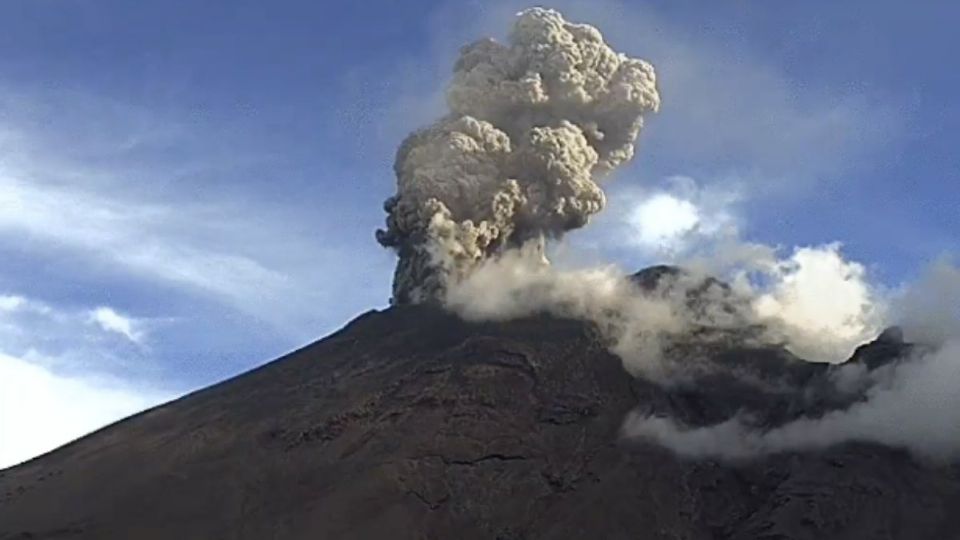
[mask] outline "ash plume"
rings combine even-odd
[[[397,178],[397,193],[385,201],[386,228],[376,232],[378,243],[396,250],[399,258],[394,278],[392,302],[398,304],[442,300],[447,283],[467,276],[480,262],[510,247],[562,236],[565,232],[583,226],[606,205],[600,179],[632,158],[645,113],[657,111],[660,101],[653,67],[647,62],[613,51],[593,26],[570,23],[554,10],[533,7],[518,14],[506,45],[487,38],[462,48],[447,94],[448,115],[408,136],[399,147],[394,167]]]
[[[632,158],[645,113],[658,111],[660,99],[652,65],[613,51],[594,27],[569,23],[556,11],[534,8],[519,13],[506,45],[485,39],[462,48],[447,95],[448,115],[406,137],[396,155],[397,193],[385,202],[387,228],[377,231],[377,240],[399,254],[391,301],[396,304],[434,302],[468,320],[502,321],[541,313],[587,321],[595,327],[608,350],[619,357],[630,374],[662,386],[689,384],[700,374],[727,373],[762,390],[814,392],[753,377],[736,366],[718,365],[705,351],[714,346],[767,348],[799,362],[842,363],[891,323],[899,325],[907,339],[925,347],[873,373],[852,362],[841,366],[824,382],[839,394],[858,392],[858,401],[818,416],[799,417],[772,428],[754,425],[748,417],[737,415],[710,425],[686,425],[682,419],[638,412],[625,419],[623,437],[652,440],[682,455],[744,459],[775,452],[821,448],[849,441],[870,441],[906,447],[922,458],[951,459],[960,454],[956,392],[960,336],[957,314],[960,274],[952,264],[939,263],[923,282],[894,297],[871,280],[865,266],[845,258],[838,243],[800,247],[783,257],[778,247],[742,241],[732,218],[720,229],[699,228],[700,210],[690,201],[683,207],[694,220],[680,223],[680,230],[704,235],[680,254],[683,269],[652,285],[613,266],[567,268],[547,262],[545,241],[586,225],[605,206],[602,178]]]

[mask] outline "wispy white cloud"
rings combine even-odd
[[[105,306],[100,306],[88,312],[91,322],[96,324],[105,331],[119,334],[135,344],[141,345],[146,335],[141,322],[130,317],[121,314],[109,307]]]
[[[26,300],[24,297],[16,295],[0,295],[0,311],[5,312],[10,312],[15,311],[21,308],[26,304]]]
[[[115,308],[103,305],[90,308],[58,305],[15,294],[0,295],[0,353],[46,365],[47,367],[74,372],[90,371],[105,373],[113,372],[148,373],[154,366],[141,363],[146,361],[144,345],[147,332],[147,320],[119,313]]]
[[[179,212],[175,208],[153,204],[119,200],[85,192],[82,188],[49,185],[22,180],[0,170],[0,233],[27,235],[43,242],[47,249],[78,249],[138,273],[195,287],[240,302],[286,285],[284,275],[244,256],[196,247],[190,236],[170,231],[171,225],[181,226],[190,221],[197,228],[205,226],[186,210]]]
[[[185,185],[158,198],[132,180],[136,178],[163,178],[162,166],[144,173],[142,164],[109,165],[97,170],[81,163],[74,171],[70,162],[60,159],[56,168],[45,160],[45,153],[57,156],[56,149],[46,148],[21,132],[15,145],[0,144],[0,241],[22,242],[34,254],[52,254],[54,258],[79,257],[101,267],[218,302],[275,328],[278,332],[301,339],[316,331],[317,305],[340,305],[331,301],[351,289],[362,297],[363,287],[343,288],[340,282],[356,280],[358,273],[345,267],[346,252],[356,249],[339,241],[344,236],[316,216],[291,215],[264,205],[256,183],[245,193],[241,181],[226,187],[213,198],[199,201]],[[381,255],[385,264],[390,256],[375,249],[372,240],[366,253]],[[16,133],[16,126],[7,126],[7,131]],[[168,171],[173,179],[179,171]],[[385,284],[382,297],[388,296]]]

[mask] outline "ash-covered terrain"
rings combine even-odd
[[[362,315],[334,335],[244,375],[127,419],[28,463],[0,472],[0,535],[1,539],[338,538],[632,538],[668,539],[960,538],[960,466],[917,460],[905,449],[852,441],[816,451],[784,451],[738,460],[683,457],[651,440],[623,436],[624,419],[633,414],[668,416],[691,426],[714,425],[745,412],[761,430],[850,405],[860,397],[839,392],[826,382],[835,366],[805,362],[781,348],[751,346],[730,337],[722,347],[713,339],[699,348],[696,335],[677,345],[698,348],[711,363],[689,381],[665,386],[627,373],[592,324],[543,315],[496,323],[469,323],[434,306],[398,306]],[[893,331],[859,349],[852,361],[877,369],[904,356],[907,345]],[[649,272],[637,281],[651,285]]]

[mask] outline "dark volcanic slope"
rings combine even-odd
[[[901,451],[868,445],[851,445],[819,453],[776,456],[734,467],[710,461],[684,461],[652,445],[620,443],[617,432],[626,413],[637,405],[695,421],[721,399],[763,404],[766,397],[743,389],[731,390],[723,381],[668,391],[630,377],[583,323],[538,317],[498,324],[469,324],[429,307],[403,307],[364,315],[339,333],[258,370],[123,421],[29,463],[0,472],[0,539],[184,539],[469,538],[704,538],[957,538],[960,525],[957,469],[924,469]],[[796,414],[793,400],[778,401],[781,415]]]

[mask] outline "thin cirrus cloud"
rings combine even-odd
[[[105,374],[136,373],[146,375],[152,368],[147,357],[148,321],[127,315],[109,306],[90,308],[55,304],[15,294],[2,294],[0,298],[0,353],[67,372],[91,371]]]
[[[0,143],[0,242],[29,242],[25,251],[62,257],[70,255],[150,283],[176,288],[185,294],[209,299],[267,324],[286,338],[303,339],[317,331],[316,304],[351,305],[343,300],[341,282],[357,278],[341,264],[349,247],[332,241],[323,231],[326,225],[309,216],[285,215],[258,203],[263,194],[253,188],[245,193],[240,182],[218,194],[221,198],[199,203],[190,185],[173,184],[163,198],[138,193],[137,185],[126,179],[145,175],[129,163],[120,169],[106,167],[78,177],[67,162],[53,171],[34,141],[30,149],[33,158],[30,164]],[[150,177],[162,176],[162,172],[152,171]]]
[[[38,182],[25,182],[9,174],[0,173],[0,233],[26,235],[43,241],[46,249],[81,249],[95,257],[106,259],[131,271],[201,289],[239,303],[257,290],[270,290],[283,286],[283,276],[243,256],[200,249],[191,245],[189,238],[172,238],[163,230],[166,225],[190,218],[167,207],[118,201],[70,187],[44,185]]]

